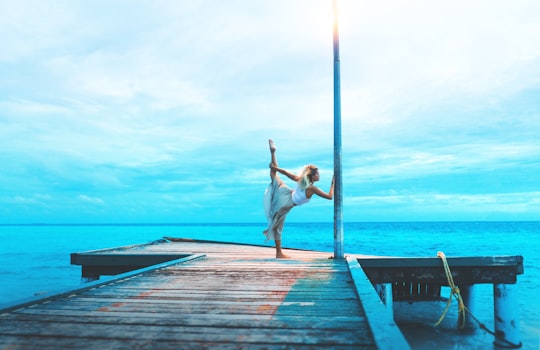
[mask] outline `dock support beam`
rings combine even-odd
[[[519,313],[517,299],[517,284],[494,284],[494,320],[496,337],[497,337],[494,343],[496,349],[508,348],[510,344],[506,343],[506,341],[514,345],[516,348],[522,346],[519,337]]]

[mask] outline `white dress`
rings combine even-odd
[[[268,226],[264,233],[266,237],[266,241],[271,240],[281,240],[281,236],[286,216],[288,213],[295,205],[292,199],[292,194],[293,190],[286,185],[278,176],[275,176],[265,191],[264,200],[264,208],[268,223]]]

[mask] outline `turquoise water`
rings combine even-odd
[[[76,286],[80,284],[80,267],[70,265],[70,253],[83,251],[150,242],[167,236],[215,240],[244,243],[265,244],[263,234],[264,224],[182,224],[174,225],[0,225],[0,305],[20,299]],[[447,257],[468,256],[523,255],[525,274],[518,276],[518,288],[521,336],[525,349],[540,349],[540,305],[537,289],[540,284],[540,255],[539,250],[540,222],[439,222],[435,223],[344,223],[345,252],[358,254],[406,256],[436,256],[438,251],[443,251]],[[283,235],[283,245],[287,247],[328,251],[333,252],[333,223],[287,223]],[[492,289],[490,285],[478,285],[476,316],[489,327],[493,329],[493,308]],[[471,345],[471,337],[466,338],[469,343],[463,347],[452,345],[449,349],[482,348],[481,342],[491,343],[491,337],[477,332],[476,346]],[[439,314],[435,314],[432,321],[438,320]]]

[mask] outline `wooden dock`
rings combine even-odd
[[[286,250],[292,259],[276,260],[274,249],[269,247],[186,240],[177,242],[166,241],[133,247],[72,254],[72,263],[83,265],[83,276],[90,280],[110,273],[123,273],[112,280],[90,282],[80,288],[26,301],[0,310],[0,349],[260,349],[409,349],[406,341],[355,259],[338,260],[330,259],[332,253],[295,250]],[[138,270],[129,272],[127,267],[134,264]]]

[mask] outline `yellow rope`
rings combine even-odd
[[[453,278],[447,261],[444,253],[439,251],[436,256],[440,257],[443,263],[444,270],[447,278],[448,284],[451,289],[450,297],[448,299],[445,309],[439,319],[434,326],[437,327],[442,321],[445,317],[451,305],[452,297],[455,296],[458,303],[458,311],[460,322],[458,326],[461,330],[465,327],[466,317],[466,311],[468,311],[465,306],[458,287],[454,283]]]
[[[498,346],[514,349],[521,348],[522,344],[523,343],[515,344],[505,339],[503,335],[497,334],[489,329],[475,317],[465,305],[461,296],[459,288],[454,283],[453,279],[445,254],[439,251],[437,255],[442,260],[445,273],[447,278],[448,284],[451,289],[451,293],[446,305],[445,309],[439,319],[434,325],[436,327],[440,324],[445,317],[451,305],[452,297],[455,296],[458,303],[458,313],[460,322],[458,326],[462,330],[465,326],[466,319],[465,317],[467,312],[471,317],[471,318],[479,324],[480,328],[492,335],[498,340],[506,345],[499,344]]]

